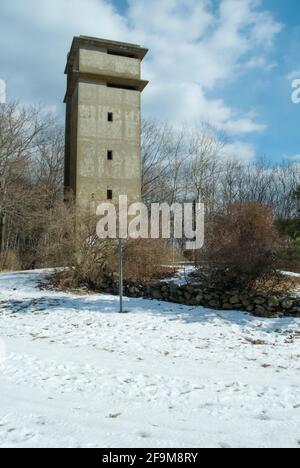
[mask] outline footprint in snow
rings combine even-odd
[[[225,443],[221,443],[219,444],[220,448],[225,449],[231,449],[231,446],[229,444]]]
[[[266,414],[264,413],[260,414],[255,418],[260,420],[263,421],[270,421],[273,419]]]
[[[138,433],[138,436],[142,438],[143,439],[145,439],[151,437],[151,434],[150,434],[146,432],[142,432]]]

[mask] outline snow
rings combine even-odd
[[[129,314],[117,315],[118,299],[109,295],[77,295],[39,289],[37,285],[48,273],[40,271],[0,274],[0,447],[161,447],[165,448],[188,447],[300,447],[300,320],[291,318],[279,319],[259,319],[240,312],[223,312],[139,299],[125,299]]]
[[[297,278],[300,278],[300,274],[298,273],[283,271],[281,271],[279,272],[285,276]]]
[[[184,264],[186,265],[178,265],[177,271],[176,272],[174,276],[170,278],[166,278],[161,281],[163,282],[167,282],[172,283],[179,286],[185,285],[189,283],[191,279],[191,274],[195,273],[196,269],[194,265],[190,265]]]

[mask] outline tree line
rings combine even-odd
[[[298,212],[298,200],[295,196],[300,185],[300,165],[293,162],[283,162],[272,166],[262,159],[252,163],[244,163],[235,156],[225,155],[226,140],[209,126],[204,124],[196,128],[175,128],[165,123],[152,120],[144,120],[142,127],[142,195],[146,203],[161,202],[175,203],[200,199],[205,205],[207,214],[225,211],[234,203],[258,202],[271,208],[276,219],[296,219]],[[63,202],[64,128],[57,116],[45,112],[42,108],[34,106],[24,106],[18,103],[0,104],[0,268],[31,268],[37,266],[43,266],[39,254],[39,246],[52,212],[58,204]]]
[[[298,207],[297,192],[300,182],[300,166],[298,162],[284,161],[276,165],[270,165],[265,158],[249,163],[245,163],[235,155],[230,156],[226,150],[226,140],[220,136],[209,126],[204,124],[197,128],[191,129],[183,128],[179,130],[155,121],[144,121],[142,132],[143,182],[143,196],[148,202],[164,200],[170,203],[177,201],[200,200],[205,204],[207,213],[213,213],[217,211],[225,211],[234,203],[256,202],[272,208],[275,218],[288,219],[297,217]]]

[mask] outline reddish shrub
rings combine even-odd
[[[224,287],[234,286],[233,287],[249,285],[258,278],[274,272],[275,266],[277,243],[277,234],[273,224],[272,212],[269,208],[256,203],[249,203],[245,204],[235,204],[230,206],[225,214],[221,213],[214,214],[207,224],[205,246],[201,256],[200,273],[211,283]]]

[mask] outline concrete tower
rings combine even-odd
[[[74,38],[68,57],[65,73],[67,74],[67,90],[65,98],[66,108],[65,193],[73,192],[78,207],[88,208],[91,202],[95,204],[106,201],[118,202],[119,195],[128,195],[129,203],[141,200],[141,93],[148,83],[141,80],[141,62],[148,50],[135,45],[81,36]]]

